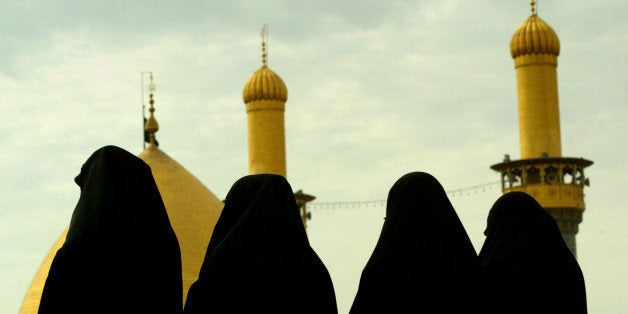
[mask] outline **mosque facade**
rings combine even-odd
[[[556,68],[560,45],[557,35],[551,27],[536,15],[532,1],[532,14],[514,33],[510,46],[511,54],[514,60],[517,77],[519,128],[521,159],[512,161],[507,154],[502,162],[490,167],[501,174],[502,192],[523,191],[533,196],[556,220],[569,248],[576,254],[575,238],[584,208],[584,186],[588,185],[588,180],[584,175],[584,169],[593,163],[587,159],[562,157],[561,147]],[[155,135],[159,127],[154,115],[154,101],[151,89],[149,115],[145,127],[148,137],[148,145],[138,156],[150,166],[173,228],[179,241],[181,252],[184,302],[190,286],[197,278],[214,226],[224,205],[222,201],[193,175],[158,146]],[[243,89],[243,100],[246,106],[249,156],[249,174],[272,173],[287,177],[285,143],[284,114],[288,91],[282,79],[267,66],[263,30],[262,35],[262,65],[248,80]],[[32,314],[37,313],[42,292],[55,253],[63,245],[67,231],[67,227],[56,240],[36,272],[19,309],[19,314]],[[305,225],[309,215],[306,208],[306,203],[316,198],[299,190],[295,195]]]

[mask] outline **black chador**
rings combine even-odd
[[[482,310],[486,313],[529,313],[578,314],[587,312],[584,278],[581,270],[575,258],[566,245],[554,219],[541,206],[533,197],[523,192],[510,192],[501,196],[493,205],[488,215],[485,241],[479,255],[482,267]]]
[[[38,313],[182,313],[182,286],[180,249],[149,166],[137,157],[118,147],[106,146],[94,152],[84,164],[75,181],[81,189],[80,197],[73,213],[65,241],[54,257],[43,291]]]
[[[224,208],[215,226],[198,279],[190,288],[184,310],[185,314],[211,313],[337,313],[336,301],[332,282],[328,271],[309,243],[291,187],[284,177],[271,174],[259,174],[246,176],[236,181],[226,196]]]
[[[362,273],[358,290],[349,313],[475,313],[474,300],[475,282],[479,269],[478,257],[466,232],[442,186],[432,175],[422,172],[412,172],[401,177],[391,188],[388,195],[385,221],[375,248]]]

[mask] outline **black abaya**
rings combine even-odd
[[[81,188],[80,197],[73,213],[65,242],[55,255],[43,290],[39,309],[40,313],[182,313],[182,287],[180,249],[149,166],[137,157],[118,147],[106,146],[94,152],[84,164],[75,181]]]
[[[533,197],[523,192],[510,192],[501,196],[494,204],[489,212],[485,242],[479,255],[482,267],[482,308],[485,313],[529,313],[578,314],[587,312],[585,287],[583,274],[575,258],[566,245],[554,220]]]
[[[198,279],[190,288],[184,310],[185,314],[213,313],[337,313],[335,294],[330,276],[325,266],[309,244],[291,187],[283,176],[269,174],[247,175],[234,183],[225,200],[225,205],[214,229]]]
[[[474,291],[479,268],[478,258],[464,228],[440,183],[430,173],[414,172],[402,176],[391,188],[388,195],[385,221],[377,244],[362,273],[358,290],[349,313],[475,313],[474,298]]]

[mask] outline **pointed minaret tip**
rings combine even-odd
[[[158,146],[155,136],[155,133],[159,130],[159,126],[154,116],[154,110],[155,112],[154,103],[154,97],[155,85],[153,82],[153,76],[151,71],[150,78],[149,93],[149,102],[150,106],[149,109],[150,115],[146,122],[145,126],[145,130],[149,137],[149,146]]]
[[[268,31],[268,24],[264,24],[264,25],[260,33],[262,40],[262,52],[261,57],[262,55],[262,60],[263,66],[267,66],[267,62],[266,43],[266,39]]]
[[[536,5],[536,1],[534,0],[530,0],[531,12],[532,15],[535,16],[537,15]]]

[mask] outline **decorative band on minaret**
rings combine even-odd
[[[266,42],[267,26],[265,25],[261,32],[262,40],[262,67],[255,71],[246,83],[243,89],[243,100],[246,105],[248,132],[249,174],[255,174],[268,173],[281,175],[287,178],[286,167],[284,112],[288,94],[286,86],[280,77],[266,66]]]
[[[560,52],[560,45],[558,37],[552,28],[537,15],[534,1],[530,1],[532,14],[515,32],[511,40],[510,49],[515,65],[517,84],[520,148],[521,160],[510,160],[510,156],[506,155],[502,163],[496,164],[490,167],[501,173],[502,192],[521,191],[530,194],[555,218],[568,247],[576,256],[576,243],[575,236],[585,208],[583,187],[589,185],[589,179],[585,177],[584,170],[594,162],[581,158],[570,158],[562,157],[557,79],[557,59]]]

